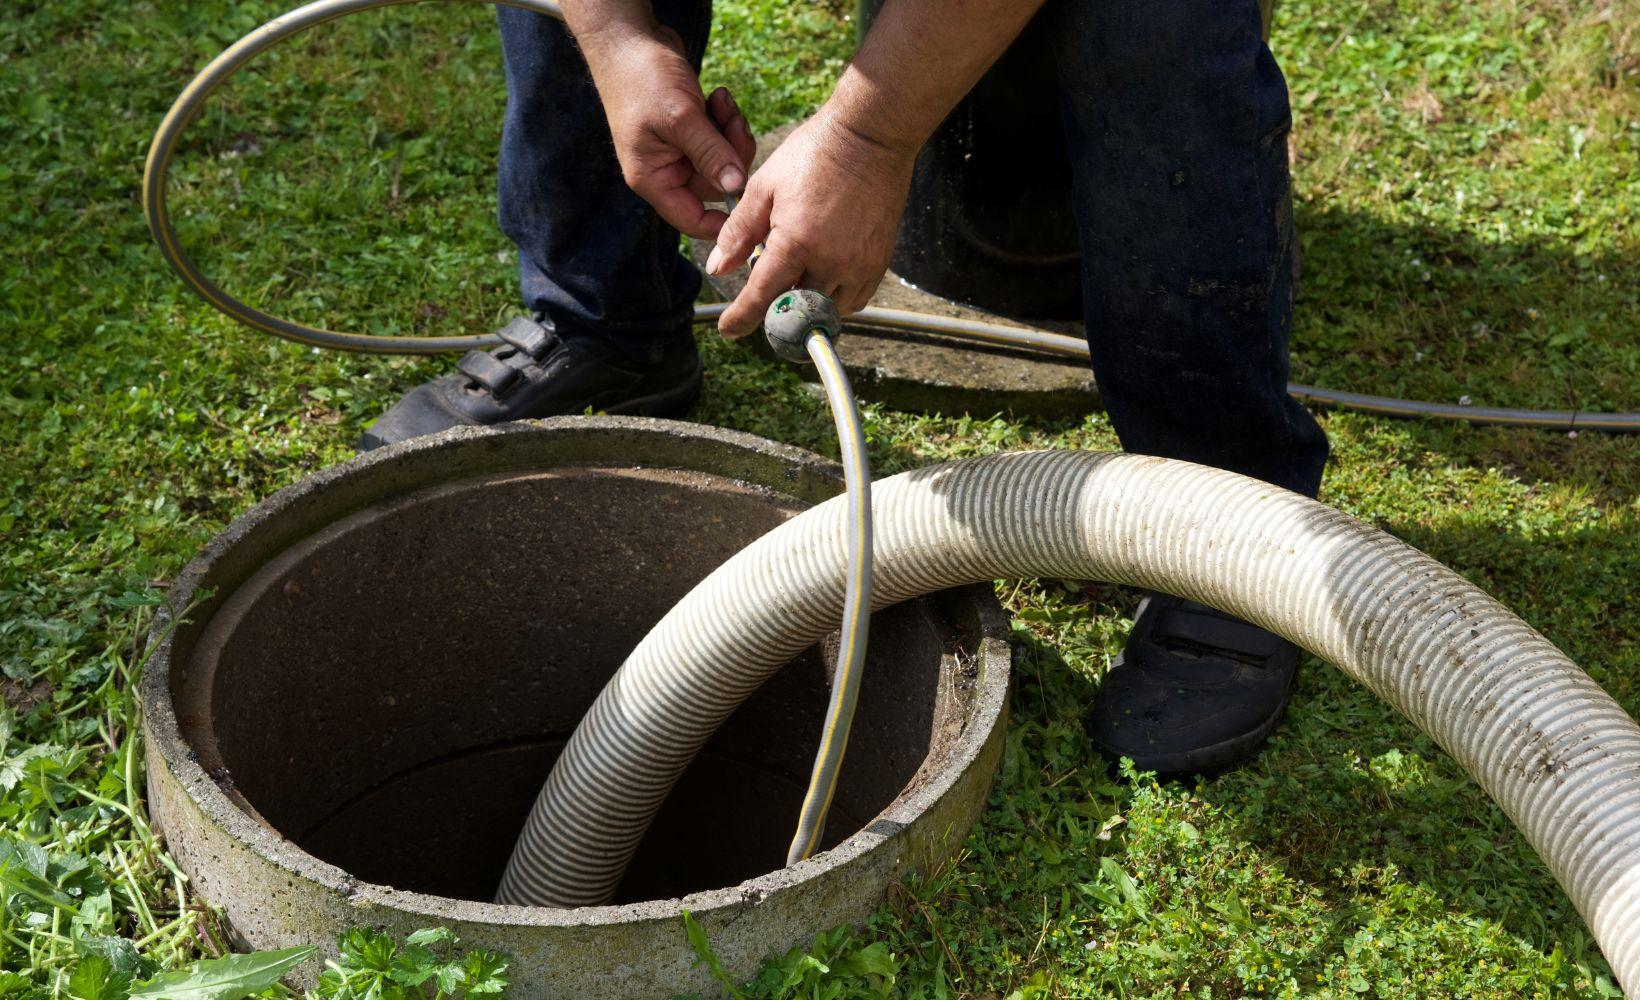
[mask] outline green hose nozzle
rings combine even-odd
[[[835,303],[827,296],[812,290],[796,289],[780,294],[765,313],[764,330],[771,346],[777,355],[787,361],[798,364],[812,363],[806,343],[811,333],[818,332],[835,341],[842,331],[842,320]]]

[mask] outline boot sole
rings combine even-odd
[[[649,395],[626,398],[606,406],[593,406],[596,410],[609,414],[673,418],[685,416],[698,400],[702,384],[702,370],[698,365],[691,376],[681,383]],[[361,454],[398,442],[384,440],[372,431],[365,431],[355,446],[355,451]],[[458,422],[449,426],[481,426],[475,423]],[[520,416],[512,419],[517,420],[541,418]],[[498,420],[497,424],[511,422]]]
[[[606,414],[672,418],[685,416],[698,401],[702,385],[702,371],[697,367],[690,378],[683,383],[650,395],[630,398],[602,409]]]
[[[1136,771],[1154,773],[1158,781],[1164,782],[1195,777],[1210,778],[1234,769],[1256,757],[1287,712],[1296,683],[1296,670],[1288,682],[1280,708],[1256,728],[1210,745],[1172,753],[1141,757],[1103,746],[1097,739],[1093,740],[1094,747],[1105,760],[1111,777],[1116,777],[1119,760],[1124,756],[1132,760]]]
[[[1152,772],[1160,783],[1196,777],[1211,778],[1239,767],[1256,757],[1286,713],[1287,703],[1279,711],[1255,729],[1208,746],[1147,759],[1137,759],[1128,754],[1109,755],[1113,752],[1099,749],[1113,775],[1121,756],[1133,758],[1135,771]]]

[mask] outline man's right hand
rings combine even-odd
[[[680,36],[670,27],[614,19],[577,35],[601,97],[625,182],[673,226],[691,237],[714,238],[728,216],[705,205],[743,187],[756,147],[755,139],[728,90],[721,87],[705,98]]]

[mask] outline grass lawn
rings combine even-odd
[[[361,428],[402,391],[450,362],[323,353],[243,331],[194,298],[162,265],[140,218],[137,187],[149,135],[176,93],[204,61],[286,2],[12,0],[0,9],[0,319],[7,355],[0,382],[0,998],[123,996],[97,989],[219,952],[220,932],[142,824],[131,684],[164,582],[223,524],[275,489],[346,457]],[[792,956],[752,991],[782,996],[781,976],[807,981],[800,996],[873,995],[874,978],[840,957],[893,953],[894,993],[915,996],[1616,996],[1583,922],[1514,828],[1430,741],[1328,666],[1310,662],[1287,720],[1253,766],[1196,787],[1106,781],[1077,722],[1122,636],[1136,596],[1041,581],[1000,586],[1017,624],[1017,679],[1005,761],[987,812],[953,864],[894,895],[863,930],[816,943],[832,974]],[[1274,32],[1296,108],[1293,154],[1304,262],[1294,348],[1295,379],[1358,391],[1528,407],[1640,410],[1640,6],[1629,0],[1282,0]],[[484,8],[437,5],[360,15],[266,56],[216,99],[178,162],[173,206],[185,243],[224,285],[278,312],[341,329],[407,334],[486,330],[517,310],[509,248],[494,223],[493,174],[503,96],[497,36]],[[1568,652],[1632,712],[1640,712],[1640,438],[1441,426],[1341,414],[1323,417],[1335,447],[1323,499],[1405,537],[1489,590]],[[721,0],[706,84],[731,84],[757,127],[770,128],[812,109],[850,51],[852,24],[842,3]],[[867,422],[879,473],[1003,448],[1117,446],[1102,416],[1057,423],[871,411]],[[785,370],[702,334],[710,365],[698,418],[834,453],[822,403]]]

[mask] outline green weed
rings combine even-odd
[[[254,996],[289,998],[297,995],[281,984],[282,977],[313,959],[316,949],[309,946],[200,959],[166,972],[124,939],[81,939],[78,958],[51,976],[49,986],[21,973],[0,972],[0,998],[7,1000],[44,1000],[64,996],[77,1000],[241,1000]],[[509,984],[507,955],[478,950],[459,953],[457,937],[445,927],[414,931],[402,942],[383,932],[362,928],[348,930],[337,939],[338,958],[327,962],[318,979],[318,989],[301,995],[307,1000],[446,1000],[504,995]],[[34,872],[32,863],[26,869],[44,885],[49,876]]]
[[[795,947],[783,956],[771,959],[748,984],[738,984],[725,972],[710,945],[707,934],[687,910],[682,917],[688,942],[697,956],[696,966],[705,966],[724,991],[735,1000],[798,1000],[803,997],[818,1000],[869,1000],[891,996],[901,964],[882,941],[862,942],[854,928],[840,927],[818,933],[808,947]]]
[[[432,928],[411,933],[402,944],[384,933],[365,929],[349,929],[338,938],[339,959],[328,963],[319,980],[317,996],[329,1000],[437,1000],[504,994],[508,984],[508,957],[497,953],[477,950],[459,954],[455,934],[446,928]]]

